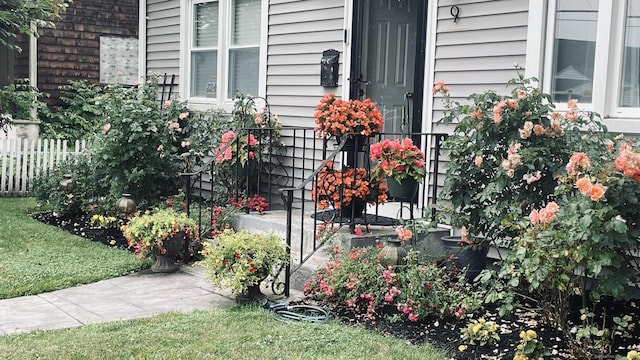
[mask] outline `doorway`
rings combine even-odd
[[[352,50],[349,95],[351,99],[359,99],[370,98],[378,107],[384,118],[383,132],[388,133],[422,132],[422,102],[424,90],[424,83],[427,0],[354,0]]]

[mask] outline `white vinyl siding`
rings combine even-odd
[[[267,64],[267,96],[273,112],[277,114],[283,123],[289,125],[313,126],[313,117],[315,105],[328,92],[341,93],[342,88],[324,88],[320,86],[320,62],[323,50],[332,49],[340,51],[339,84],[344,84],[345,80],[342,75],[344,70],[343,62],[345,58],[344,49],[344,0],[270,0]]]
[[[528,1],[518,0],[447,0],[437,2],[437,16],[433,65],[433,82],[442,80],[450,87],[452,100],[464,102],[469,94],[491,90],[504,94],[510,91],[504,84],[516,76],[514,62],[524,66],[526,57],[528,9]],[[433,102],[432,114],[434,122],[442,118],[443,105],[440,97],[436,97]],[[451,13],[452,6],[459,7],[459,18],[455,23]],[[442,132],[450,131],[451,127],[435,126],[433,131]],[[425,84],[425,93],[429,92],[433,84]]]
[[[180,2],[177,0],[147,0],[147,4],[146,13],[147,17],[146,40],[146,74],[165,74],[178,76],[179,72],[180,23]]]

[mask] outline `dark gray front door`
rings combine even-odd
[[[353,62],[350,77],[352,98],[371,98],[378,106],[384,117],[384,133],[420,131],[421,120],[415,116],[421,114],[424,67],[424,50],[426,1],[418,0],[372,0],[370,1],[355,1],[354,16]]]

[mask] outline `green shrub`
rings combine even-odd
[[[0,89],[0,114],[8,114],[12,115],[13,119],[29,120],[33,120],[32,110],[38,107],[39,99],[40,97],[47,96],[29,84],[29,79],[18,79],[12,84],[6,86]]]
[[[41,116],[41,133],[44,138],[60,138],[72,141],[79,139],[85,139],[89,137],[100,130],[99,128],[105,116],[102,106],[103,86],[92,84],[85,80],[81,81],[73,81],[66,85],[61,87],[62,95],[60,98],[65,104],[65,106],[56,107],[55,111],[47,113],[47,116]]]
[[[82,155],[68,159],[57,166],[52,170],[43,171],[34,180],[31,193],[36,199],[38,203],[64,215],[78,215],[93,212],[104,214],[115,214],[116,210],[115,203],[118,198],[110,198],[99,195],[104,193],[99,187],[99,180],[93,170],[94,166],[88,153],[84,151]],[[74,182],[73,190],[68,193],[60,187],[60,182],[66,174],[70,174]]]
[[[104,121],[103,130],[91,139],[91,146],[88,150],[94,166],[93,170],[99,192],[95,195],[118,199],[122,193],[130,193],[141,208],[157,203],[163,197],[175,194],[179,186],[179,175],[180,168],[177,156],[177,147],[182,140],[182,128],[179,124],[181,109],[176,106],[161,106],[158,100],[157,84],[151,79],[138,86],[127,88],[116,86],[110,87],[104,96],[102,107],[107,115]]]
[[[182,132],[183,125],[190,114],[182,102],[175,101],[164,106],[158,101],[157,84],[153,78],[138,86],[127,88],[118,86],[108,87],[105,94],[96,98],[99,109],[92,107],[88,111],[93,114],[101,113],[106,115],[100,121],[101,131],[91,136],[82,156],[54,171],[50,176],[57,179],[39,179],[34,190],[39,201],[54,204],[59,211],[70,213],[94,211],[105,214],[113,213],[117,199],[124,193],[130,193],[140,209],[160,203],[163,198],[177,193],[180,186],[180,163],[177,150],[184,139]],[[58,183],[64,173],[71,173],[78,186],[71,194],[60,194]],[[94,90],[87,90],[89,95]]]

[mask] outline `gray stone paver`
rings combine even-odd
[[[214,289],[204,277],[204,270],[183,266],[180,271],[169,274],[158,274],[147,271],[76,287],[30,296],[0,300],[0,335],[4,335],[27,332],[40,329],[45,330],[76,327],[92,323],[149,317],[162,313],[174,311],[187,312],[199,309],[213,309],[230,307],[234,302],[234,298],[229,290]]]

